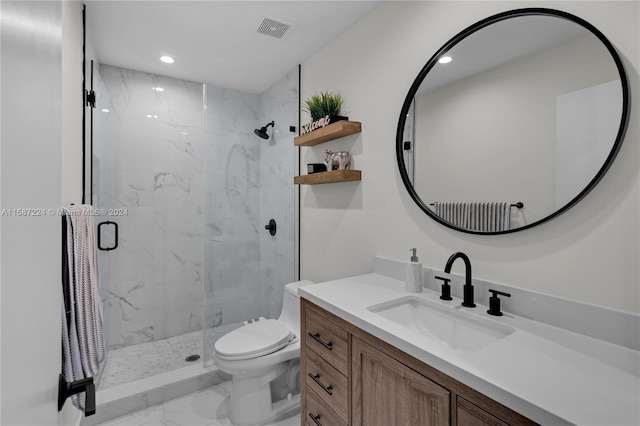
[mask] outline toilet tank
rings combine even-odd
[[[278,320],[285,324],[298,334],[299,334],[300,319],[300,302],[298,292],[298,288],[305,285],[314,284],[313,282],[307,280],[303,280],[290,283],[285,285],[283,304],[282,310]]]

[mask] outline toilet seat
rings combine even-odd
[[[290,343],[296,341],[296,337],[290,330],[277,320],[273,319],[267,319],[254,322],[234,330],[217,340],[214,346],[216,355],[222,359],[230,360],[234,359],[238,360],[255,358],[275,352],[285,347]]]

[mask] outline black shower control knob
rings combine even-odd
[[[266,226],[265,224],[265,229],[268,230],[271,236],[275,236],[276,235],[277,225],[276,227],[276,222],[274,219],[270,219],[269,223]]]

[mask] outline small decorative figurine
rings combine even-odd
[[[349,170],[350,168],[351,156],[349,152],[345,151],[332,152],[331,150],[325,148],[324,152],[324,158],[327,165],[327,170]]]

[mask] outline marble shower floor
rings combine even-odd
[[[143,426],[158,425],[169,426],[180,425],[185,426],[190,425],[209,426],[232,425],[227,414],[227,403],[231,387],[231,382],[226,382],[206,390],[199,392],[174,400],[103,423],[96,426]],[[300,422],[299,409],[274,421],[264,426],[298,426]]]
[[[197,363],[202,364],[203,360],[202,346],[203,336],[202,331],[198,331],[169,338],[108,351],[106,365],[99,386],[101,390],[153,376]],[[239,327],[243,323],[236,323],[217,327],[211,330],[207,330],[207,344],[212,344],[220,337],[232,330]],[[200,355],[201,358],[194,362],[185,361],[186,357],[194,354]]]

